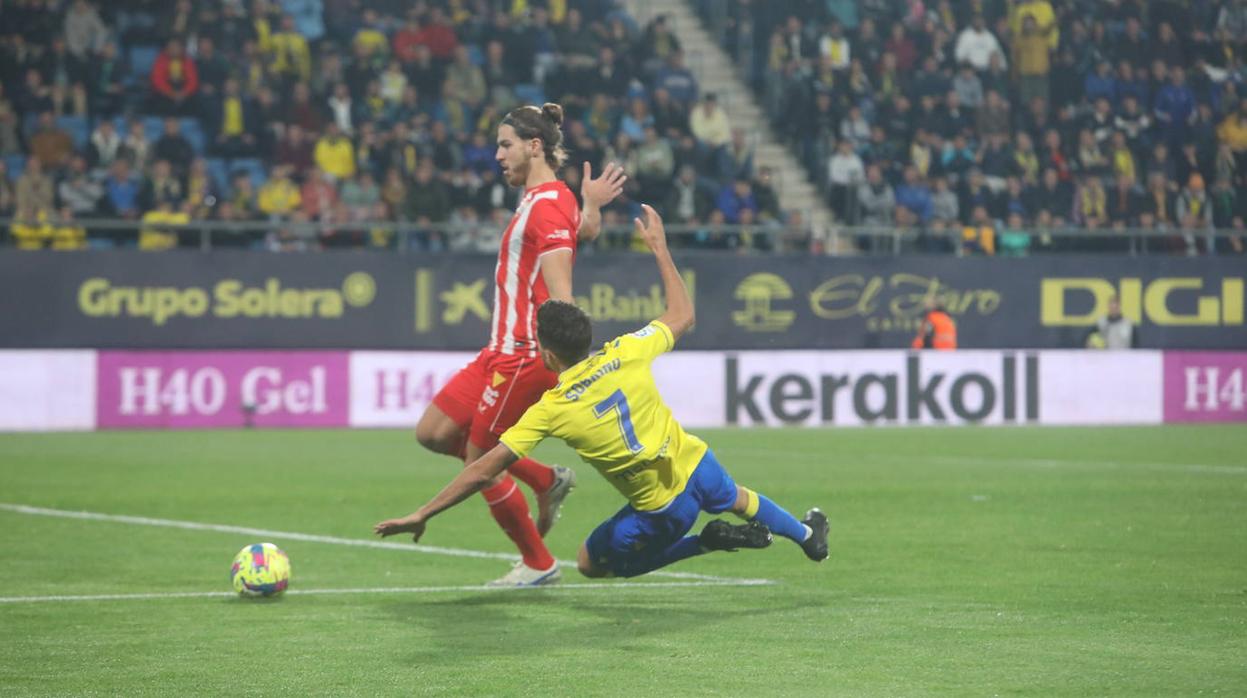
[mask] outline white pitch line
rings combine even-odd
[[[735,580],[675,582],[633,582],[575,583],[536,587],[491,587],[479,585],[449,586],[360,588],[292,590],[285,592],[287,596],[431,593],[482,592],[574,591],[609,590],[657,588],[694,588],[724,586],[762,586],[774,583],[767,580]],[[196,598],[232,598],[240,595],[230,592],[172,592],[162,593],[22,596],[0,597],[0,604],[55,602],[153,600]]]
[[[62,510],[9,503],[0,503],[0,510],[23,514],[130,524],[238,534],[260,537],[393,550],[450,556],[515,561],[519,559],[518,555],[474,550],[392,542],[270,530],[238,526],[81,511]],[[713,582],[752,582],[760,584],[772,583],[765,579],[745,579],[659,570],[648,574],[652,576]],[[559,560],[560,567],[575,568],[576,562]]]

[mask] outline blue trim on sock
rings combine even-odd
[[[775,534],[789,539],[799,544],[806,539],[806,528],[799,520],[766,497],[759,494],[759,505],[757,513],[753,520],[758,521],[765,525]]]

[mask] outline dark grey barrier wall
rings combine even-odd
[[[386,348],[476,349],[488,341],[495,259],[475,256],[404,256],[366,253],[266,254],[221,251],[148,254],[135,252],[29,253],[0,251],[0,346],[12,348]],[[1143,346],[1158,348],[1247,349],[1247,328],[1244,324],[1244,261],[1231,258],[1036,257],[1021,259],[918,257],[887,258],[757,257],[715,255],[684,255],[678,260],[698,303],[698,326],[683,347],[707,349],[880,348],[909,346],[926,295],[935,294],[956,318],[962,347],[991,348],[1080,347],[1091,325],[1114,294],[1120,295],[1126,315],[1138,319]],[[663,298],[656,270],[644,255],[581,256],[576,265],[574,284],[579,302],[596,318],[600,339],[640,326],[663,311]]]

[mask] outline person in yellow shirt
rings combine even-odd
[[[274,75],[284,78],[292,78],[298,81],[306,82],[311,77],[311,58],[307,39],[296,30],[292,16],[284,15],[281,22],[281,30],[270,37],[269,47],[272,57],[271,71]]]
[[[144,214],[141,219],[144,227],[140,228],[139,239],[139,249],[147,251],[161,251],[175,248],[178,244],[178,232],[175,226],[183,226],[189,222],[189,213],[184,210],[175,210],[172,202],[167,199],[162,199],[156,208]]]
[[[325,134],[317,141],[314,151],[314,159],[316,163],[325,173],[338,180],[348,179],[355,174],[356,170],[354,147],[350,140],[344,136],[336,123],[331,122],[327,125]]]
[[[274,169],[272,178],[262,186],[258,194],[258,208],[271,217],[277,217],[284,218],[301,206],[302,199],[299,187],[290,178],[290,171],[288,166],[279,166]]]
[[[539,308],[537,332],[542,360],[548,368],[559,372],[559,382],[525,413],[518,423],[501,435],[500,444],[472,463],[428,503],[409,516],[378,522],[373,531],[383,537],[409,532],[418,542],[432,517],[462,501],[496,480],[510,465],[533,450],[546,436],[561,439],[604,476],[629,503],[591,533],[578,552],[578,568],[585,577],[633,577],[709,551],[768,547],[773,532],[796,542],[812,561],[828,558],[828,521],[821,511],[812,508],[801,522],[762,495],[735,483],[702,440],[685,432],[662,400],[650,365],[694,325],[694,305],[668,250],[662,221],[652,207],[644,206],[645,221],[634,220],[635,235],[645,241],[656,257],[668,301],[667,312],[641,330],[618,337],[591,354],[592,326],[586,313],[571,303],[549,300]],[[749,522],[740,526],[717,520],[708,523],[698,535],[686,536],[702,511],[714,514],[730,511]]]
[[[1033,19],[1040,34],[1044,34],[1050,49],[1054,51],[1059,47],[1059,30],[1056,24],[1055,12],[1049,0],[1021,0],[1015,3],[1011,0],[1009,12],[1009,25],[1011,33],[1016,37],[1022,34],[1024,24],[1027,19]]]

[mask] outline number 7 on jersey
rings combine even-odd
[[[645,449],[636,436],[627,399],[622,390],[618,389],[606,399],[594,406],[594,415],[600,418],[612,411],[617,411],[616,418],[626,445],[632,453],[639,453]]]

